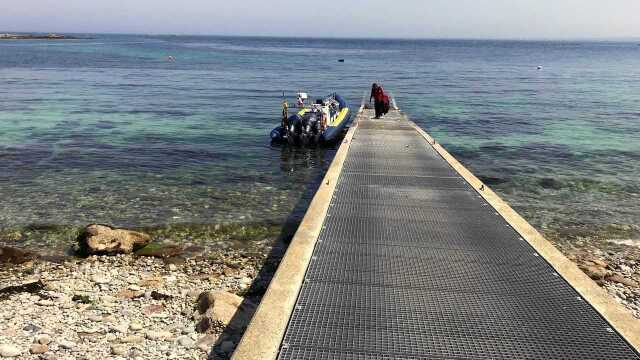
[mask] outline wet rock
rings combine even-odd
[[[107,254],[130,253],[134,251],[134,249],[142,247],[149,243],[151,238],[148,234],[124,229],[117,229],[107,225],[93,224],[86,227],[80,235],[78,239],[81,251],[86,254]]]
[[[581,264],[579,266],[581,270],[591,278],[591,279],[596,280],[602,280],[608,274],[607,270],[601,267],[595,265]]]
[[[170,295],[163,294],[159,292],[155,291],[152,291],[150,295],[150,297],[154,300],[168,300],[172,298],[172,296]]]
[[[631,279],[627,278],[626,278],[618,274],[614,274],[606,277],[606,280],[611,282],[618,283],[631,288],[636,288],[640,285],[635,281]]]
[[[184,256],[173,256],[175,257],[163,258],[164,263],[168,265],[168,269],[171,271],[175,271],[177,270],[177,266],[175,265],[183,265],[187,262]],[[175,270],[170,270],[173,268]]]
[[[177,257],[183,253],[184,251],[183,247],[176,245],[155,243],[151,243],[136,251],[135,254],[139,256],[144,256],[161,258],[165,258],[167,259]]]
[[[28,293],[37,294],[45,288],[45,284],[41,281],[35,281],[37,282],[32,282],[20,285],[12,286],[7,287],[0,289],[0,300],[7,298],[12,295],[22,293]]]
[[[35,253],[20,249],[9,247],[4,246],[0,246],[0,264],[4,263],[9,264],[22,264],[35,259],[39,256]]]
[[[47,345],[41,344],[32,344],[30,348],[30,352],[33,354],[43,354],[50,350],[49,349]]]
[[[75,302],[83,304],[92,304],[93,302],[93,301],[89,296],[85,295],[75,295],[72,297],[72,301]]]
[[[214,291],[212,292],[205,292],[200,295],[198,301],[198,312],[195,317],[198,322],[198,330],[201,332],[206,332],[218,326],[224,326],[234,330],[242,330],[247,326],[255,310],[255,305],[234,294],[223,291]]]

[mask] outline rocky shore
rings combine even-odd
[[[607,251],[600,250],[603,248],[587,245],[578,247],[556,244],[567,256],[571,260],[577,263],[580,269],[604,289],[618,302],[627,308],[635,317],[640,319],[640,249],[632,247],[624,246],[612,249],[610,244]]]
[[[232,353],[263,294],[282,256],[285,246],[271,239],[244,242],[239,246],[230,245],[219,249],[208,249],[188,244],[179,245],[152,243],[134,253],[119,245],[112,255],[90,255],[86,257],[43,257],[13,248],[0,248],[0,358],[31,359],[98,359],[106,357],[120,359],[226,359]],[[123,239],[123,233],[115,233]]]
[[[13,247],[0,247],[0,358],[29,359],[98,359],[106,357],[117,359],[228,359],[233,352],[263,295],[287,247],[276,240],[277,236],[257,238],[272,231],[267,228],[249,231],[231,227],[227,229],[215,228],[210,231],[235,234],[214,248],[206,248],[196,243],[173,243],[162,233],[148,234],[94,224],[77,233],[76,256],[55,256],[32,253]],[[554,241],[555,245],[616,300],[640,319],[640,248],[616,243],[602,244],[577,237],[570,242]]]

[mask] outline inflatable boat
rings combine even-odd
[[[289,115],[289,109],[287,101],[283,102],[282,124],[271,131],[271,141],[277,143],[287,143],[291,145],[301,145],[318,144],[322,142],[329,142],[336,139],[342,132],[350,120],[351,112],[343,98],[337,94],[332,94],[324,98],[316,100],[313,104],[307,106],[305,103],[308,97],[306,93],[299,93],[297,100],[297,107],[301,109],[293,115]]]

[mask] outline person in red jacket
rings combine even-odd
[[[371,102],[371,99],[374,99],[375,117],[378,120],[384,113],[384,100],[386,96],[382,87],[375,82],[372,86],[371,94],[369,102]]]

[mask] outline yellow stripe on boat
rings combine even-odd
[[[336,118],[332,123],[328,124],[330,126],[337,126],[343,121],[344,121],[347,116],[349,112],[349,109],[347,108],[343,108],[340,112]]]

